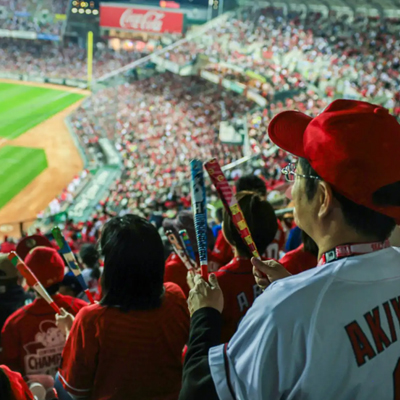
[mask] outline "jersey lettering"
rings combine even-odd
[[[344,327],[350,340],[353,349],[357,364],[359,367],[365,364],[366,361],[370,360],[389,347],[392,343],[396,342],[399,334],[398,327],[394,324],[395,314],[400,324],[400,298],[394,298],[382,304],[383,312],[379,306],[364,314],[364,318],[367,324],[373,339],[373,343],[375,346],[374,348],[356,320]],[[381,315],[386,317],[387,322],[390,332],[390,339],[387,332],[382,328],[381,321]]]
[[[379,307],[375,307],[372,311],[365,314],[364,317],[366,320],[374,340],[378,353],[381,353],[383,350],[391,345],[391,343],[389,339],[384,331],[381,326]]]
[[[345,329],[350,340],[356,359],[356,361],[359,367],[365,364],[367,358],[370,360],[376,356],[376,354],[366,336],[357,322],[353,321],[345,327]]]
[[[243,292],[241,292],[237,297],[239,308],[241,313],[242,312],[243,312],[245,308],[249,308],[249,303],[245,293]]]
[[[397,317],[400,324],[400,298],[393,298],[395,299],[391,299],[390,301]]]
[[[392,342],[398,341],[397,340],[397,336],[394,324],[393,317],[390,311],[390,307],[389,302],[385,302],[383,305],[388,322],[391,335]]]

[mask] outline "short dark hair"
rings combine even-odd
[[[265,183],[262,179],[255,175],[251,174],[249,175],[245,175],[238,179],[235,185],[237,193],[243,191],[250,191],[255,192],[261,196],[266,197],[267,193],[267,191]]]
[[[105,224],[100,240],[101,252],[104,257],[104,271],[102,277],[102,285],[103,297],[101,305],[119,307],[124,311],[133,310],[146,310],[158,308],[161,306],[164,289],[163,283],[164,271],[164,252],[162,240],[156,228],[144,218],[132,214],[128,214],[122,217],[114,217]]]
[[[395,219],[380,213],[364,206],[355,203],[339,193],[332,188],[333,195],[339,203],[344,217],[345,222],[359,233],[369,236],[375,237],[380,241],[386,240],[390,235],[396,225]],[[394,199],[399,195],[397,189],[396,184],[380,189],[377,193],[377,205],[384,205],[379,194],[383,192],[386,194],[388,199]],[[316,179],[305,179],[306,196],[308,200],[312,200],[317,192],[318,182]],[[304,175],[308,175],[319,176],[307,160],[303,158],[299,158],[299,163],[302,169]]]
[[[237,194],[236,196],[253,239],[260,254],[264,253],[267,247],[275,238],[278,227],[277,219],[273,208],[269,202],[262,200],[257,193],[244,191]],[[248,248],[239,234],[229,214],[225,210],[223,220],[223,231],[225,236],[229,243],[235,247],[241,256],[250,257],[252,256]]]
[[[56,294],[60,289],[60,283],[55,283],[57,284],[54,284],[46,288],[46,290],[50,296],[52,296]]]

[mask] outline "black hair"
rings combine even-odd
[[[60,283],[55,283],[57,284],[54,284],[46,288],[46,290],[50,296],[52,296],[54,295],[59,291],[60,287]]]
[[[0,399],[5,400],[12,400],[13,398],[11,385],[8,377],[2,368],[0,366]]]
[[[319,253],[319,249],[316,243],[307,233],[302,230],[301,233],[301,237],[304,247],[304,251],[306,251],[310,253],[316,257],[317,258]]]
[[[267,193],[267,191],[265,183],[262,179],[255,175],[249,174],[251,175],[245,175],[238,179],[235,185],[237,193],[243,191],[250,191],[255,192],[261,196],[266,197]]]
[[[236,197],[241,208],[251,234],[259,253],[263,254],[268,246],[275,238],[278,227],[277,219],[273,208],[269,202],[262,200],[257,193],[244,191],[237,194]],[[240,255],[246,257],[251,257],[252,255],[237,230],[229,214],[224,210],[223,227],[223,231],[225,236],[229,243],[235,247]]]
[[[101,274],[99,268],[100,266],[99,261],[100,255],[96,247],[92,244],[84,244],[81,248],[79,254],[82,261],[91,271],[90,277],[93,279],[98,280]]]
[[[220,222],[224,221],[223,220],[223,208],[221,207],[217,209],[216,212],[216,219]]]
[[[375,237],[380,241],[386,240],[391,234],[396,225],[395,219],[373,210],[362,205],[357,204],[339,193],[332,188],[333,195],[339,203],[346,223],[358,233],[368,236]],[[400,182],[386,186],[380,189],[374,194],[373,199],[377,205],[400,205]],[[305,179],[305,190],[308,201],[313,199],[317,191],[318,183],[317,179]],[[302,169],[304,175],[319,176],[307,160],[303,158],[299,158],[299,163]]]
[[[164,271],[164,253],[162,240],[155,227],[144,218],[132,214],[128,214],[122,217],[114,217],[105,224],[100,240],[101,252],[104,257],[104,271],[101,279],[103,295],[101,305],[119,307],[124,311],[133,310],[147,310],[157,308],[161,306],[164,289],[163,283]]]

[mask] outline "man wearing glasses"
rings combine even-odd
[[[269,135],[273,143],[300,158],[296,165],[290,165],[282,171],[293,182],[292,195],[294,202],[296,223],[317,243],[319,250],[318,267],[295,276],[285,278],[271,284],[264,274],[271,276],[274,269],[279,276],[279,265],[253,260],[255,278],[258,284],[266,289],[243,318],[236,333],[228,344],[219,344],[220,314],[223,304],[223,296],[214,277],[210,276],[209,284],[198,278],[188,300],[192,316],[191,329],[180,399],[234,399],[269,400],[273,399],[336,400],[400,400],[400,250],[390,246],[388,239],[400,217],[400,125],[385,109],[365,102],[337,100],[315,119],[296,111],[286,111],[276,116],[269,125]]]

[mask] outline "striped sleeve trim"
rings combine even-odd
[[[71,386],[62,375],[60,371],[59,371],[58,375],[61,382],[65,390],[69,393],[75,396],[82,396],[87,394],[92,390],[90,389],[78,389]]]

